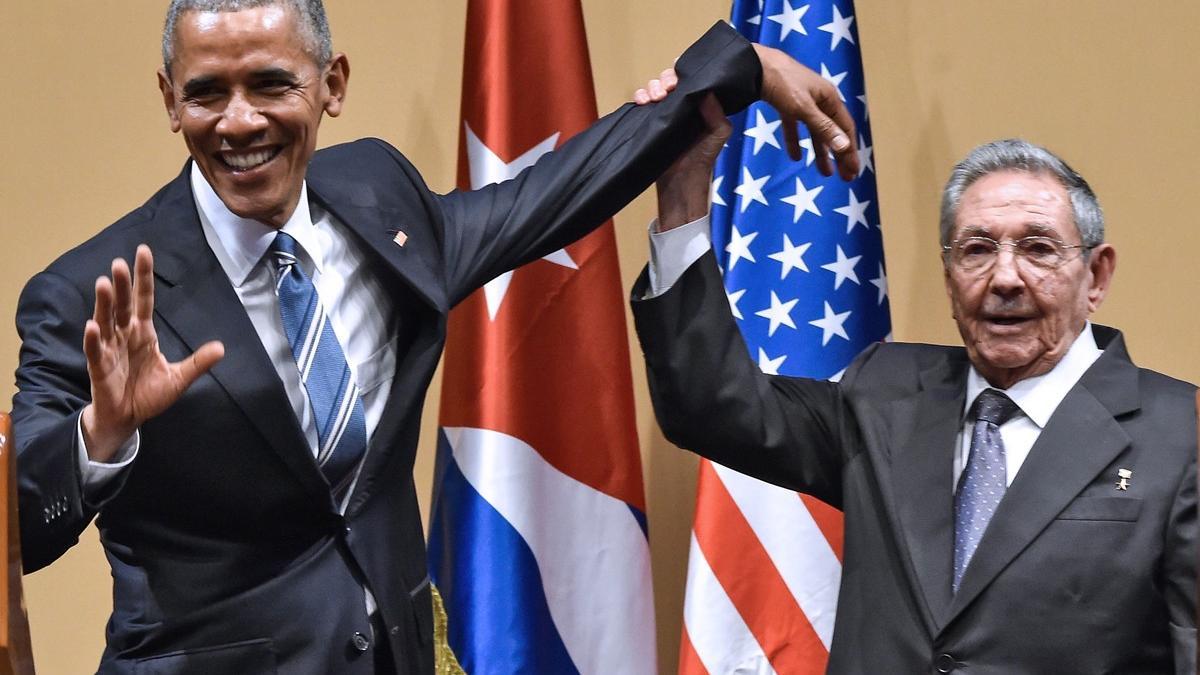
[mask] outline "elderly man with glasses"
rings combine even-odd
[[[978,147],[954,168],[942,197],[941,234],[945,283],[963,347],[883,343],[867,349],[836,383],[762,374],[750,358],[731,315],[714,257],[689,246],[655,246],[655,270],[638,281],[633,304],[659,422],[670,440],[731,468],[823,499],[845,511],[844,571],[829,665],[830,673],[1195,673],[1196,423],[1193,386],[1133,365],[1120,332],[1088,321],[1106,296],[1115,271],[1116,250],[1105,241],[1102,212],[1088,182],[1050,151],[1017,139]],[[703,199],[714,153],[700,146],[659,181],[660,232],[680,226],[694,232],[671,243],[707,236],[707,219],[678,206]]]

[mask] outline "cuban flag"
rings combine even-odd
[[[497,673],[655,673],[655,633],[643,485],[635,422],[624,307],[612,222],[578,242],[496,279],[464,301],[450,314],[440,415],[440,431],[429,547],[430,571],[444,609],[444,644],[438,649],[439,666],[478,675]],[[459,186],[470,189],[509,179],[597,119],[582,12],[577,0],[471,0],[468,7],[460,143]]]
[[[728,299],[750,353],[764,373],[835,379],[866,345],[890,337],[889,309],[867,100],[852,0],[735,0],[731,21],[748,39],[782,49],[835,85],[856,121],[861,173],[851,182],[819,175],[810,138],[802,138],[804,160],[796,164],[787,157],[779,115],[761,101],[732,119],[734,131],[718,161],[711,193],[713,246],[721,266]],[[679,671],[683,675],[747,673],[799,675],[825,673],[840,580],[843,536],[841,514],[818,500],[769,485],[703,460],[701,464],[689,564]]]

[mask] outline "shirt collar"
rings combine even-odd
[[[1088,369],[1102,353],[1095,340],[1091,323],[1087,322],[1063,358],[1047,373],[1019,381],[1004,392],[1039,428],[1044,428],[1060,403]],[[977,396],[985,389],[991,387],[983,376],[972,365],[969,370],[964,411],[964,417]]]
[[[190,171],[191,185],[202,227],[209,244],[233,286],[239,288],[243,285],[274,239],[277,229],[255,220],[243,218],[230,211],[203,176],[194,161]],[[294,237],[317,271],[323,267],[323,251],[312,220],[305,181],[302,185],[297,207],[281,229]]]

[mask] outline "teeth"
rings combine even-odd
[[[222,153],[222,158],[229,166],[239,169],[248,169],[266,162],[272,157],[272,152],[268,150],[263,150],[242,154]]]

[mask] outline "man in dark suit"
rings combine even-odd
[[[843,176],[856,173],[853,129],[831,86],[777,52],[753,48],[728,27],[719,24],[679,59],[679,92],[657,106],[626,106],[602,120],[514,180],[475,192],[434,195],[399,151],[373,138],[314,152],[319,122],[341,112],[349,71],[347,58],[332,52],[323,10],[317,0],[174,0],[166,23],[160,89],[173,131],[182,133],[191,155],[182,173],[141,206],[34,277],[21,295],[16,324],[23,340],[13,414],[18,442],[21,526],[25,571],[34,571],[61,556],[95,515],[114,579],[114,604],[101,671],[149,673],[412,673],[432,671],[430,591],[412,470],[423,397],[441,351],[448,308],[497,274],[547,254],[582,236],[635,196],[721,112],[746,106],[761,91],[794,120],[803,118],[819,144],[836,150]],[[133,271],[123,260],[136,253]]]
[[[1000,141],[977,148],[955,168],[943,194],[941,233],[946,286],[964,347],[885,343],[866,349],[837,383],[761,374],[751,359],[733,320],[714,256],[678,242],[707,237],[704,197],[719,138],[695,149],[660,181],[660,232],[677,228],[666,247],[655,244],[654,266],[633,289],[635,322],[645,354],[656,414],[671,441],[745,474],[818,497],[845,511],[844,568],[828,669],[832,673],[1195,673],[1196,423],[1193,386],[1133,365],[1119,332],[1087,321],[1105,297],[1115,269],[1115,249],[1104,241],[1100,206],[1084,179],[1047,150],[1019,140]]]

